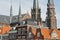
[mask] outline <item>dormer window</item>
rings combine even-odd
[[[38,32],[37,35],[37,37],[40,37],[40,32]]]
[[[32,33],[30,31],[29,33],[29,38],[31,38],[32,37]]]

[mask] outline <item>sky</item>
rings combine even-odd
[[[13,15],[18,15],[19,9],[19,4],[21,4],[21,13],[23,14],[27,12],[28,10],[29,14],[31,14],[31,10],[33,6],[33,0],[12,0],[13,13]],[[0,0],[0,15],[8,15],[9,17],[10,13],[11,0]],[[41,16],[42,20],[45,20],[46,18],[47,6],[47,1],[49,0],[38,0],[39,2],[39,6],[41,9]],[[56,15],[57,21],[57,27],[60,28],[60,0],[54,0],[55,8]]]

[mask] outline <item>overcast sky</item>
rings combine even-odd
[[[10,14],[10,10],[11,0],[0,0],[0,15],[9,15]],[[20,0],[21,4],[21,8],[22,14],[26,13],[28,10],[30,15],[31,13],[30,14],[31,10],[31,9],[33,6],[33,0]],[[41,14],[42,20],[43,20],[47,19],[44,17],[46,17],[47,7],[47,1],[49,0],[39,0],[39,6],[41,9]],[[57,25],[59,29],[60,27],[60,0],[54,0],[55,8],[56,15],[57,19]],[[17,15],[19,10],[19,0],[12,0],[13,11],[13,15]]]

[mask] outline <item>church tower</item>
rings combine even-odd
[[[31,17],[33,20],[37,20],[37,22],[41,22],[41,9],[39,8],[39,4],[38,0],[33,0],[33,8],[31,10]]]
[[[46,19],[47,21],[47,25],[50,29],[54,29],[57,28],[57,22],[56,18],[55,14],[56,16],[54,5],[54,0],[48,0],[47,8],[48,6],[47,11],[47,15]]]

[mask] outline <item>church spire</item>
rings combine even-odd
[[[12,0],[11,1],[10,12],[10,23],[12,23]]]
[[[18,22],[20,22],[21,10],[21,4],[19,0],[19,9],[18,18]]]
[[[52,29],[57,28],[57,23],[55,13],[56,15],[54,5],[54,0],[48,0],[47,8],[48,6],[47,11],[47,18],[46,16],[47,22],[47,26]]]
[[[37,20],[37,22],[42,22],[41,21],[41,12],[39,7],[39,3],[38,0],[33,0],[33,9],[31,11],[31,17],[33,20]],[[38,24],[39,24],[40,23],[38,23]]]

